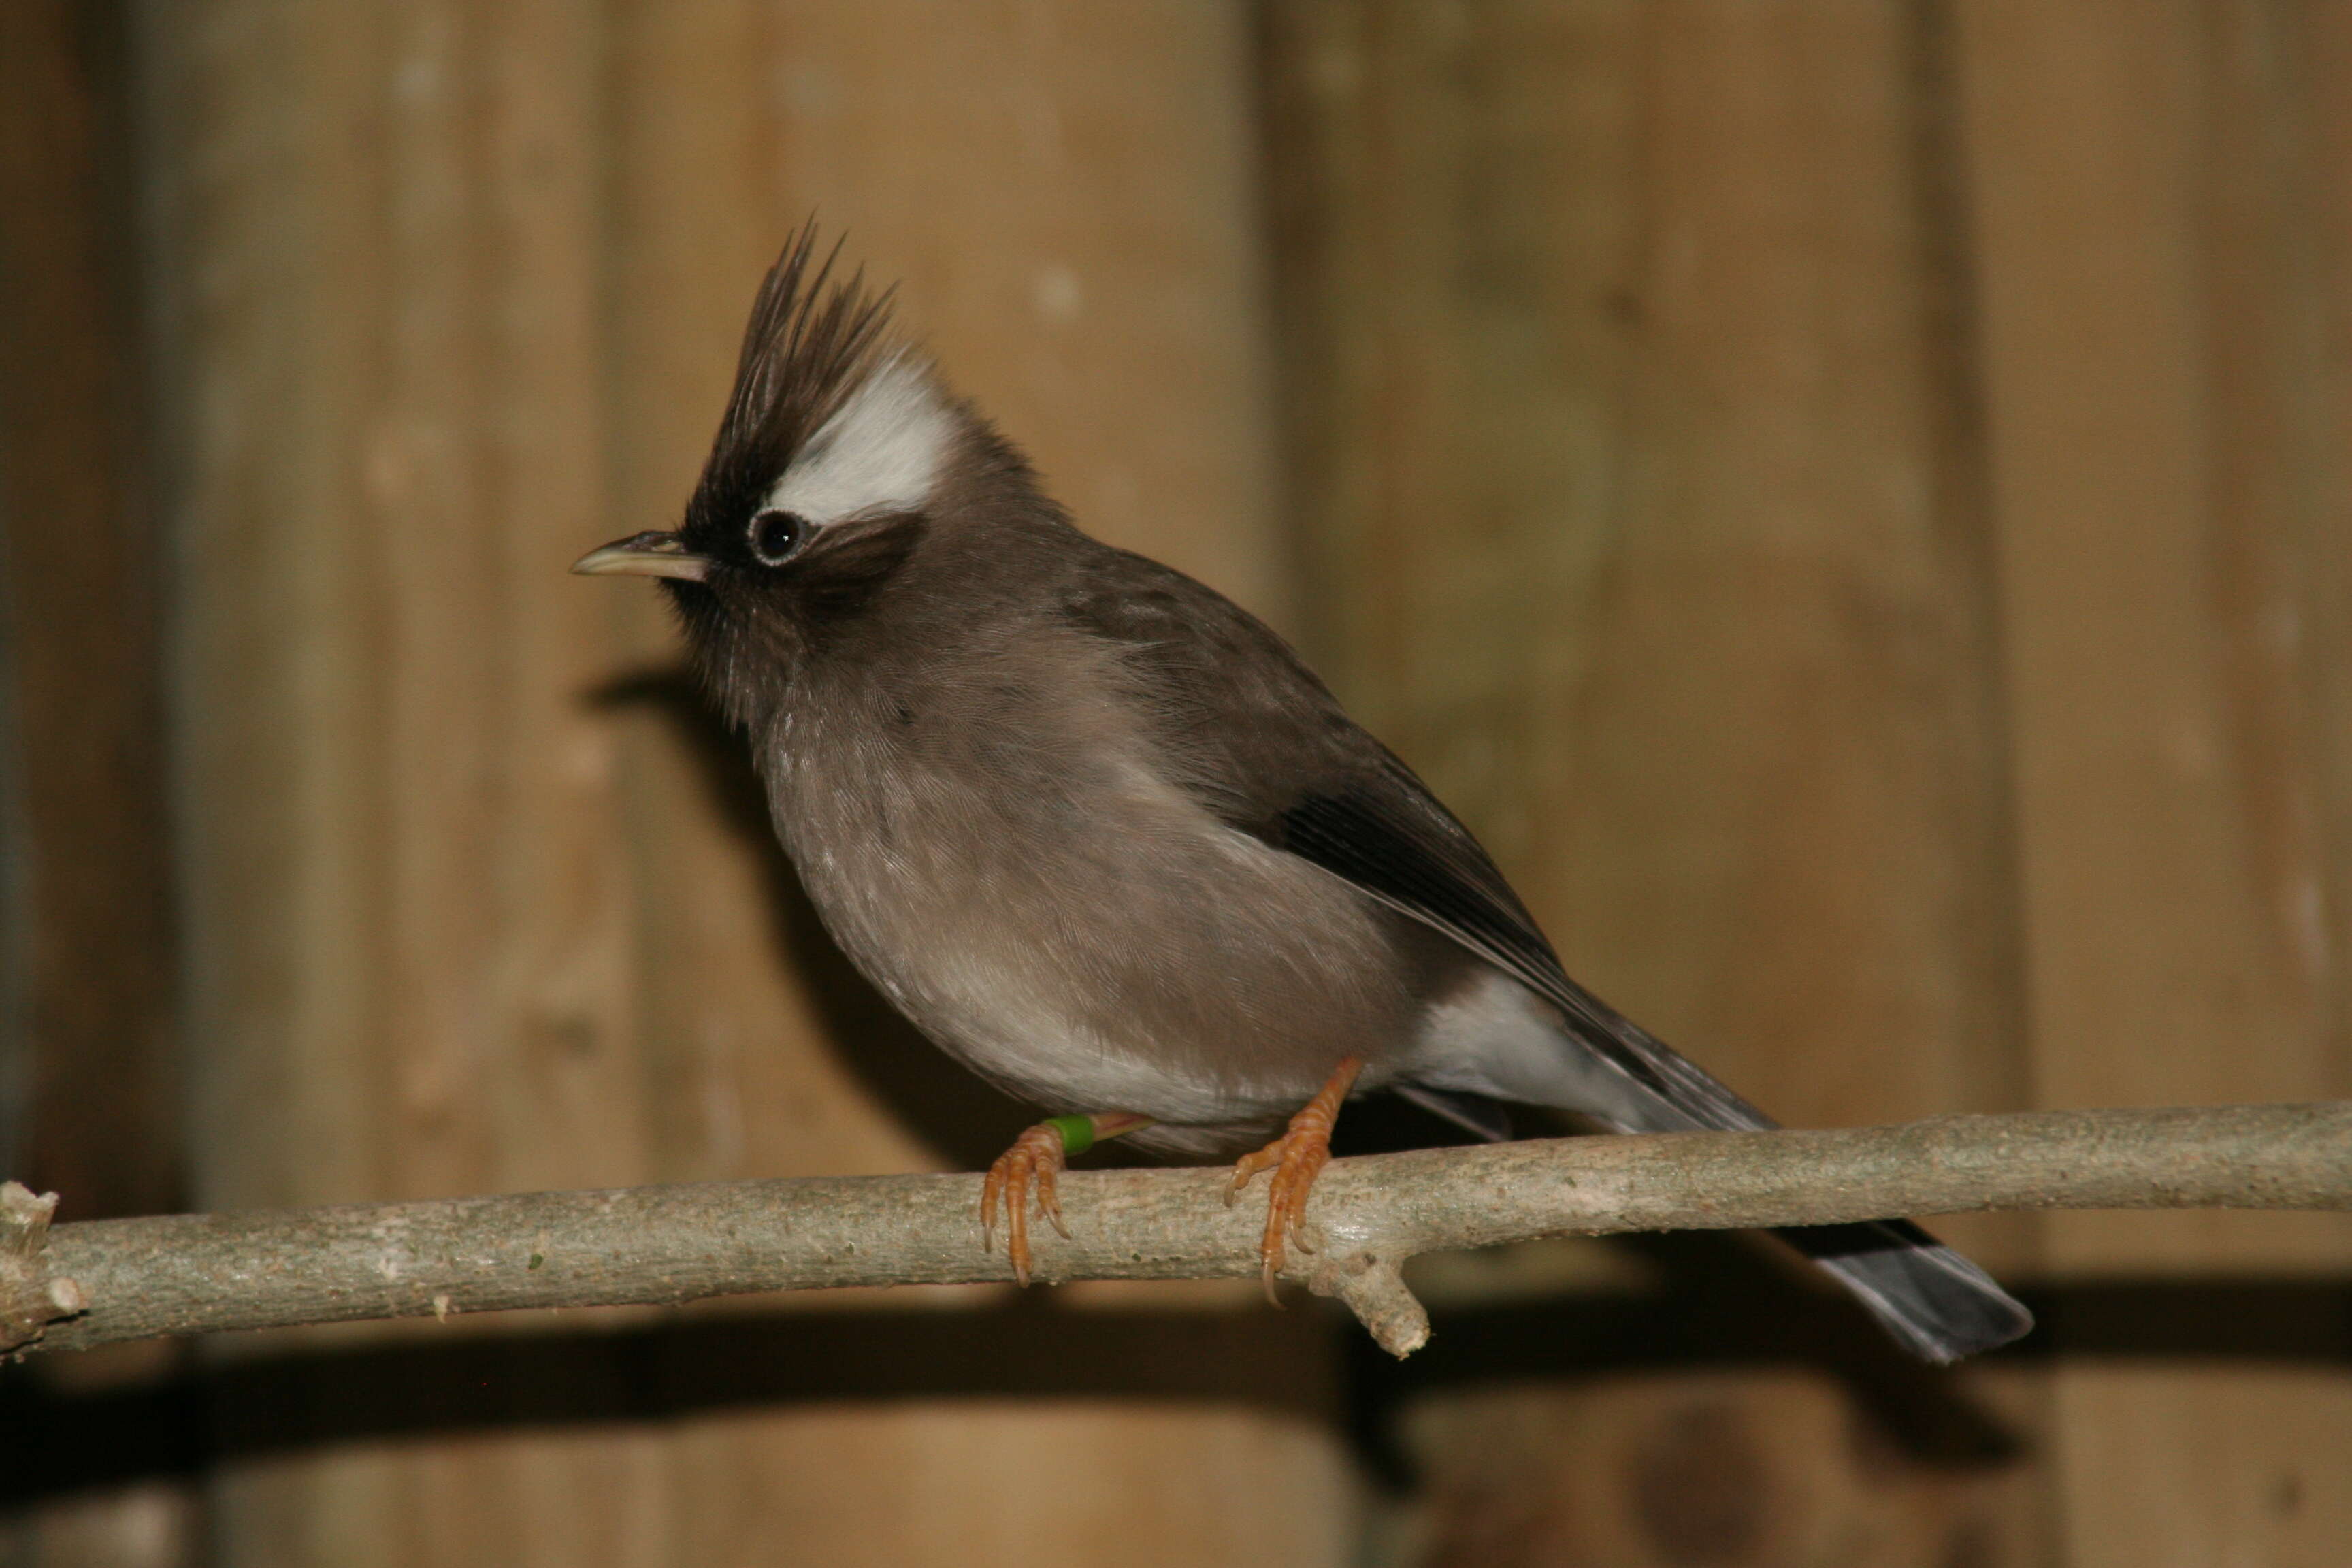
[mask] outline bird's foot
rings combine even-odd
[[[984,1250],[992,1250],[996,1214],[1003,1205],[1008,1255],[1018,1284],[1028,1285],[1033,1265],[1027,1226],[1033,1191],[1036,1208],[1066,1240],[1071,1237],[1059,1206],[1056,1180],[1069,1155],[1083,1152],[1096,1142],[1150,1125],[1150,1118],[1126,1112],[1055,1117],[1028,1128],[992,1166],[984,1181],[981,1210]]]
[[[1329,1142],[1339,1111],[1363,1064],[1360,1058],[1345,1058],[1316,1097],[1289,1121],[1285,1135],[1236,1162],[1226,1201],[1231,1204],[1260,1171],[1272,1167],[1267,1218],[1261,1243],[1262,1284],[1268,1300],[1278,1304],[1275,1283],[1285,1261],[1286,1242],[1311,1253],[1315,1248],[1303,1233],[1306,1206],[1318,1175],[1330,1158]]]
[[[1033,1185],[1037,1208],[1066,1239],[1069,1234],[1059,1207],[1055,1178],[1066,1163],[1066,1144],[1061,1130],[1052,1121],[1031,1126],[992,1165],[984,1182],[982,1206],[984,1250],[992,1250],[996,1214],[1001,1201],[1003,1205],[1008,1256],[1018,1284],[1028,1284],[1032,1264],[1027,1223]]]

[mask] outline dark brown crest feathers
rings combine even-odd
[[[843,243],[837,239],[818,260],[816,224],[813,218],[793,235],[762,282],[742,341],[734,388],[689,513],[689,521],[733,526],[873,369],[887,342],[892,291],[868,293],[862,267],[844,281],[833,277]]]

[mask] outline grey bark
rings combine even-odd
[[[76,1223],[21,1236],[24,1276],[8,1294],[47,1325],[0,1313],[0,1349],[79,1348],[142,1338],[343,1321],[533,1308],[680,1302],[714,1295],[834,1287],[1008,1280],[1010,1267],[980,1246],[977,1176],[922,1175],[756,1181]],[[1397,1272],[1413,1254],[1575,1234],[1800,1225],[1998,1209],[2215,1207],[2326,1209],[2352,1208],[2352,1100],[2286,1105],[1957,1116],[1875,1129],[1562,1139],[1336,1161],[1320,1177],[1309,1213],[1322,1245],[1292,1258],[1286,1278],[1347,1301],[1383,1345],[1402,1356],[1426,1341],[1428,1321]],[[1221,1169],[1072,1172],[1060,1189],[1075,1240],[1033,1226],[1040,1279],[1223,1278],[1255,1275],[1263,1199],[1226,1205]]]

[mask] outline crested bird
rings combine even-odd
[[[889,300],[818,254],[813,225],[793,238],[757,293],[720,428],[679,527],[642,532],[586,553],[572,570],[660,578],[706,690],[749,742],[778,834],[827,929],[859,971],[937,1045],[1048,1115],[994,1163],[983,1185],[981,1245],[1001,1226],[1015,1277],[1031,1276],[1030,1208],[1067,1236],[1055,1179],[1068,1156],[1114,1136],[1178,1157],[1239,1156],[1229,1194],[1271,1171],[1260,1258],[1268,1294],[1302,1224],[1343,1101],[1388,1089],[1488,1138],[1508,1134],[1496,1110],[1511,1102],[1569,1111],[1620,1133],[1772,1127],[1765,1114],[1575,982],[1486,852],[1407,766],[1358,725],[1280,637],[1222,595],[1179,572],[1080,532],[1021,454],[892,323]],[[2032,1320],[1979,1268],[1906,1220],[1780,1232],[1851,1290],[1910,1352],[1943,1363],[2019,1337]]]

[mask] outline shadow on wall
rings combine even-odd
[[[1398,1415],[1415,1399],[1453,1388],[1541,1381],[1559,1388],[1658,1369],[1809,1368],[1833,1375],[1894,1449],[1931,1470],[1976,1470],[2021,1458],[2018,1441],[1973,1401],[1953,1374],[1901,1359],[1858,1311],[1783,1277],[1722,1237],[1653,1237],[1673,1284],[1664,1297],[1585,1298],[1437,1316],[1433,1343],[1408,1363],[1393,1363],[1331,1308],[1297,1300],[1286,1313],[1066,1310],[1048,1288],[985,1311],[897,1310],[686,1318],[628,1331],[524,1333],[241,1360],[138,1388],[77,1394],[56,1388],[40,1358],[0,1374],[0,1510],[78,1491],[202,1472],[226,1462],[381,1440],[684,1420],[706,1415],[846,1400],[1104,1399],[1234,1405],[1345,1424],[1370,1471],[1391,1487],[1412,1481],[1395,1438]],[[2128,1357],[2142,1363],[2246,1362],[2309,1366],[2352,1366],[2352,1285],[2285,1281],[2109,1283],[2025,1294],[2044,1327],[1991,1361]]]

